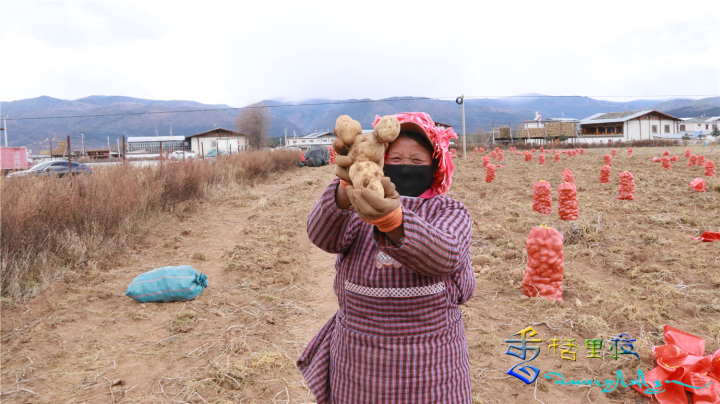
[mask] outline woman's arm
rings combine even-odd
[[[362,223],[353,209],[342,210],[342,206],[349,207],[349,199],[345,205],[342,199],[345,190],[339,186],[339,179],[335,178],[326,189],[311,211],[307,224],[307,232],[312,243],[328,253],[344,253],[352,244]]]
[[[387,234],[381,233],[375,229],[375,235],[380,249],[405,266],[421,275],[437,277],[450,275],[460,270],[470,268],[469,250],[471,239],[471,219],[465,207],[460,203],[451,199],[447,199],[439,206],[435,207],[435,214],[426,221],[411,211],[403,207],[403,214],[402,237],[391,243]]]

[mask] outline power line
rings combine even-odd
[[[91,118],[104,117],[149,115],[156,114],[191,113],[196,112],[212,112],[249,109],[274,108],[285,108],[309,106],[336,105],[350,104],[373,103],[407,101],[438,100],[453,100],[457,97],[400,97],[376,100],[371,99],[300,104],[266,105],[259,105],[240,107],[195,109],[170,111],[153,111],[129,113],[96,114],[84,115],[37,117],[6,118],[9,121],[34,120],[59,119]],[[653,97],[657,98],[662,97],[715,97],[719,95],[706,95],[606,95],[592,96],[570,95],[520,95],[500,96],[496,95],[466,96],[465,99],[519,98],[630,98]]]

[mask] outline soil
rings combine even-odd
[[[636,148],[631,158],[621,149],[613,162],[611,184],[600,184],[598,179],[605,149],[588,149],[585,156],[563,157],[560,163],[528,162],[509,152],[489,185],[479,155],[464,161],[457,159],[450,195],[466,204],[473,220],[472,257],[477,280],[476,296],[462,307],[470,353],[474,403],[626,403],[651,402],[632,389],[620,386],[613,393],[602,393],[599,386],[561,386],[543,376],[548,372],[559,372],[567,379],[613,379],[620,368],[628,381],[654,367],[653,345],[664,345],[661,326],[667,324],[706,339],[705,355],[720,348],[720,244],[690,240],[705,230],[720,231],[720,179],[703,176],[701,167],[687,167],[683,146],[668,149],[680,159],[669,172],[651,160],[664,149]],[[310,403],[315,401],[294,364],[306,345],[338,308],[332,289],[335,257],[310,244],[304,229],[309,211],[333,176],[334,166],[296,169],[247,186],[215,191],[211,197],[170,214],[136,241],[134,248],[116,253],[108,271],[65,275],[42,294],[25,304],[7,308],[2,312],[2,401],[10,403],[234,403]],[[556,227],[565,237],[564,304],[523,296],[520,287],[527,256],[524,241],[531,228],[540,225]],[[139,274],[161,266],[187,264],[208,275],[209,286],[195,301],[143,305],[123,295],[128,284]],[[505,373],[521,360],[507,354],[505,339],[531,325],[543,340],[538,358],[529,363],[542,371],[536,382],[528,385]],[[580,218],[571,222],[560,221],[557,211],[557,190],[564,167],[574,171],[579,198]],[[542,178],[553,186],[553,213],[547,217],[532,211],[532,185]],[[607,345],[621,332],[632,336],[639,360],[630,354],[612,358]],[[635,175],[635,201],[617,201],[618,174],[628,169]],[[576,361],[562,360],[547,349],[550,339],[575,339]],[[586,357],[585,339],[603,339],[602,359]],[[693,146],[692,151],[720,163],[719,148]],[[708,181],[708,192],[698,194],[687,185],[698,176]]]

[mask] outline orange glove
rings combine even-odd
[[[349,198],[359,217],[367,223],[377,226],[380,231],[385,233],[395,229],[403,224],[402,209],[400,205],[400,196],[395,189],[395,186],[388,177],[383,177],[381,181],[385,191],[385,198],[381,198],[368,189],[356,189],[351,185],[347,185],[346,190]]]

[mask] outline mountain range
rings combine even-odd
[[[80,147],[80,134],[84,135],[87,148],[107,147],[108,139],[112,146],[121,136],[192,135],[218,127],[233,129],[233,121],[241,110],[224,104],[204,104],[192,101],[161,101],[119,96],[91,96],[73,100],[64,100],[46,96],[0,103],[0,114],[13,120],[8,121],[8,142],[10,146],[23,146],[37,150],[49,147],[49,139],[64,140],[70,134],[74,149]],[[617,102],[598,100],[586,97],[549,97],[538,94],[525,94],[517,97],[490,99],[469,99],[465,100],[466,132],[471,133],[509,124],[514,127],[524,120],[533,119],[536,111],[546,118],[569,118],[582,119],[598,112],[644,109],[655,109],[677,117],[706,116],[720,116],[720,96],[696,100],[689,99],[655,100],[638,100],[627,102]],[[270,119],[270,136],[276,139],[283,137],[287,129],[288,137],[333,129],[337,116],[347,114],[360,122],[364,128],[370,128],[375,115],[393,114],[402,111],[425,111],[436,121],[454,126],[458,133],[462,132],[461,106],[453,100],[445,100],[405,97],[395,97],[378,100],[360,99],[342,100],[310,99],[295,103],[272,100],[262,101],[268,108]],[[39,118],[43,117],[62,117],[66,118],[14,120],[18,118]],[[194,112],[172,112],[190,110]]]

